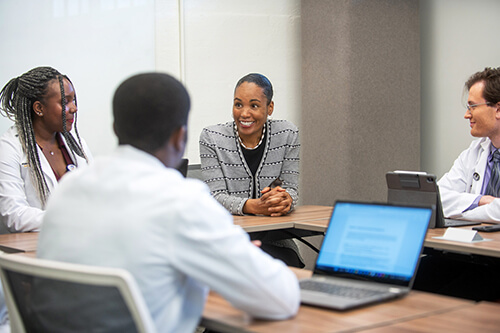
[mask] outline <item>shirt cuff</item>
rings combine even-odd
[[[463,213],[470,210],[477,208],[479,206],[479,202],[483,195],[480,195],[476,197],[476,198],[469,207],[462,212]]]

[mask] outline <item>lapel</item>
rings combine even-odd
[[[474,169],[473,174],[476,173],[480,175],[482,181],[473,181],[472,184],[471,193],[480,193],[482,188],[487,163],[488,155],[489,155],[491,140],[487,139],[480,144],[480,149],[477,162]]]
[[[64,136],[61,133],[61,137],[68,152],[70,157],[72,160],[74,165],[78,167],[87,163],[86,159],[75,154],[71,151]],[[84,149],[83,144],[82,145],[82,149]]]
[[[40,161],[43,173],[47,182],[49,189],[52,190],[58,183],[55,175],[49,163],[39,146],[37,146],[39,157],[40,155]],[[72,161],[77,167],[86,163],[85,159],[75,154],[73,154],[69,147],[65,138],[62,134],[61,137]]]
[[[39,146],[37,144],[37,149],[43,174],[46,180],[48,188],[51,190],[56,186],[57,182],[57,180],[53,171],[48,161]]]

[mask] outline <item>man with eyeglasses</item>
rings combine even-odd
[[[500,68],[487,68],[472,75],[465,84],[468,92],[468,99],[464,118],[470,121],[471,135],[478,138],[472,142],[468,149],[461,153],[450,170],[438,182],[445,216],[483,222],[500,222],[500,163],[496,162],[500,157],[500,109]]]
[[[464,118],[470,121],[471,135],[478,138],[457,158],[449,172],[444,175],[438,182],[443,207],[444,215],[448,217],[459,218],[476,221],[500,222],[500,162],[495,162],[496,154],[500,156],[500,152],[495,153],[500,146],[500,68],[486,68],[482,71],[474,74],[468,79],[465,86],[468,92],[468,99]],[[422,258],[414,285],[415,289],[474,300],[500,301],[500,285],[497,280],[500,275],[500,262],[493,259],[485,261],[470,260],[470,256],[438,251],[426,251],[426,255]]]

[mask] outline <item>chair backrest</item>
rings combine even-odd
[[[180,165],[178,166],[177,170],[181,172],[181,174],[185,177],[187,176],[188,170],[189,159],[185,158],[184,157],[181,161]]]
[[[134,279],[130,273],[122,269],[91,266],[59,262],[48,260],[31,258],[9,254],[1,254],[0,259],[0,275],[4,290],[6,304],[9,312],[11,332],[88,332],[92,331],[113,332],[156,332],[153,321],[139,289]]]

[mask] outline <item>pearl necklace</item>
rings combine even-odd
[[[266,129],[266,125],[265,127],[264,125],[262,135],[260,140],[258,144],[254,147],[252,148],[248,148],[250,147],[245,146],[240,137],[238,132],[238,140],[239,142],[245,149],[250,150],[254,150],[258,148],[261,144],[263,141]]]

